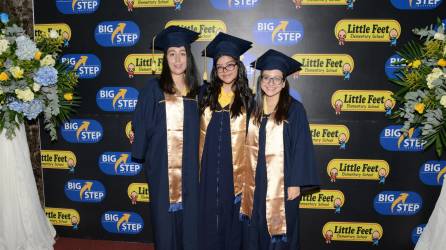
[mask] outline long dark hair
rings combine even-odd
[[[197,70],[194,58],[189,45],[185,46],[187,60],[187,64],[185,72],[186,86],[188,88],[189,92],[186,97],[195,98],[197,94],[199,85],[197,74]],[[166,93],[171,94],[175,94],[175,87],[174,82],[172,78],[171,71],[168,64],[167,57],[167,49],[163,54],[162,70],[161,74],[159,78],[159,84],[161,89]]]
[[[250,103],[252,102],[253,94],[248,84],[248,80],[245,66],[239,59],[231,57],[234,59],[237,66],[238,73],[234,83],[232,87],[234,94],[234,101],[230,107],[231,117],[235,117],[241,114],[243,110],[242,109],[243,107],[245,112],[248,112],[250,108]],[[213,111],[217,110],[218,104],[218,99],[223,83],[218,77],[216,66],[218,59],[217,57],[213,62],[213,67],[211,73],[211,81],[207,85],[206,89],[200,101],[200,112],[202,113],[208,106]]]
[[[291,103],[291,98],[289,92],[289,82],[285,77],[285,87],[281,90],[278,103],[275,109],[274,119],[277,125],[278,124],[288,119],[288,113],[289,107]],[[255,106],[252,114],[254,118],[254,124],[260,126],[264,108],[263,98],[265,94],[261,88],[261,77],[259,75],[257,82],[256,89]],[[261,71],[261,75],[264,73]]]

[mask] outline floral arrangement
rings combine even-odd
[[[0,12],[0,133],[5,132],[7,138],[12,139],[15,135],[15,131],[25,119],[32,120],[38,118],[42,113],[45,127],[53,140],[57,139],[56,126],[67,119],[74,111],[74,107],[79,105],[80,99],[74,91],[78,81],[75,72],[67,70],[68,65],[59,62],[58,57],[63,45],[63,39],[55,30],[51,30],[49,34],[40,36],[33,41],[25,33],[23,29],[15,24],[10,24],[8,15]]]
[[[446,45],[445,24],[439,19],[436,25],[431,25],[427,27],[419,29],[414,29],[413,33],[420,37],[421,43],[412,41],[405,45],[402,49],[396,52],[404,59],[399,63],[401,67],[396,74],[396,79],[389,80],[401,87],[393,96],[400,105],[400,108],[396,111],[392,117],[404,125],[401,130],[404,136],[411,136],[415,128],[419,128],[421,132],[421,139],[424,140],[424,149],[435,144],[435,151],[440,157],[446,146],[446,122],[445,118],[446,112]]]

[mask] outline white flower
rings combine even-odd
[[[53,29],[52,29],[49,34],[49,37],[55,39],[59,37],[59,35],[57,31]]]
[[[446,108],[446,95],[443,95],[441,98],[440,103],[442,106]]]
[[[444,41],[445,39],[445,35],[442,33],[437,32],[436,34],[435,32],[434,39]]]
[[[41,86],[40,84],[34,82],[32,87],[34,92],[38,92],[40,90]]]
[[[1,39],[0,42],[0,54],[4,53],[9,47],[9,41],[5,39]]]
[[[24,70],[18,66],[14,66],[9,69],[9,70],[12,75],[15,79],[19,79],[23,78]]]
[[[43,66],[53,66],[55,65],[55,61],[53,57],[51,55],[47,55],[40,61],[40,65]]]
[[[27,101],[32,101],[34,98],[34,94],[28,86],[25,90],[17,89],[15,91],[16,96],[17,94],[17,98],[26,102]]]
[[[434,86],[433,87],[433,82],[439,78],[441,76],[445,76],[446,74],[439,68],[434,68],[432,71],[432,73],[428,74],[426,80],[427,80],[427,84],[428,88],[432,89]]]

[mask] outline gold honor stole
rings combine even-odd
[[[184,104],[183,97],[164,93],[165,97],[166,119],[167,141],[168,168],[169,198],[170,204],[182,203],[182,173],[183,145],[184,141],[183,139],[184,117]]]
[[[243,111],[241,115],[230,119],[231,140],[232,156],[233,171],[234,189],[234,194],[235,196],[239,195],[242,191],[243,183],[243,174],[244,148],[246,128],[246,112]],[[209,124],[212,117],[212,112],[208,106],[201,115],[200,122],[200,140],[199,149],[200,171],[202,166],[201,162],[205,141],[206,136],[206,132]],[[216,112],[228,112],[230,116],[230,110],[223,110],[219,111],[213,111]]]
[[[266,215],[267,225],[270,236],[286,235],[285,197],[284,176],[284,136],[283,132],[284,128],[284,122],[277,124],[274,119],[274,112],[267,118],[261,119],[268,119],[266,126],[265,155],[266,164],[267,180],[266,209]],[[240,213],[249,217],[253,216],[252,214],[255,186],[255,177],[258,159],[259,143],[259,127],[253,123],[255,118],[251,118],[249,124],[245,148],[245,178],[241,203],[241,208]]]

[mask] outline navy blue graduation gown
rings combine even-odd
[[[242,248],[242,224],[239,219],[240,205],[240,195],[235,198],[234,189],[231,138],[230,115],[229,106],[223,108],[219,107],[219,110],[212,113],[212,117],[207,128],[201,163],[200,181],[199,190],[199,232],[200,250],[238,250]]]
[[[183,209],[175,212],[169,212],[169,194],[167,142],[166,115],[166,109],[164,99],[164,94],[158,84],[158,80],[152,79],[140,93],[133,119],[134,141],[132,145],[132,154],[133,160],[144,163],[146,176],[149,187],[151,218],[154,235],[155,250],[197,250],[198,234],[197,230],[198,200],[198,151],[199,129],[199,113],[197,100],[184,98],[184,112],[182,174],[182,203]]]
[[[302,187],[316,186],[320,185],[319,174],[315,166],[314,149],[305,110],[302,104],[296,100],[292,99],[288,114],[288,123],[284,123],[284,128],[283,132],[285,163],[284,169],[285,197],[285,208],[287,228],[287,238],[286,242],[280,240],[273,243],[267,227],[266,212],[267,177],[265,155],[266,131],[265,129],[268,119],[263,119],[259,131],[259,152],[255,180],[256,186],[254,194],[254,204],[248,239],[250,243],[246,249],[255,250],[299,250],[299,207],[300,197],[290,201],[287,200],[287,187],[300,186],[302,192]]]

